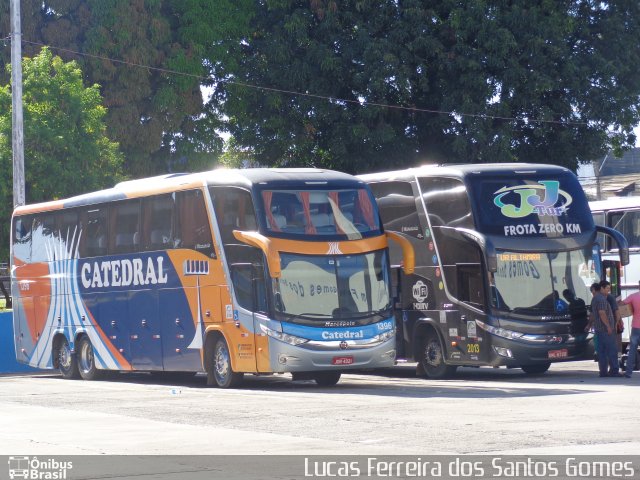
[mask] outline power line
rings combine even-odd
[[[166,74],[183,76],[197,79],[203,81],[215,81],[220,83],[259,90],[263,91],[302,97],[312,98],[334,102],[341,102],[363,106],[371,106],[389,109],[393,109],[419,113],[429,113],[442,115],[477,118],[482,119],[545,124],[587,126],[589,122],[584,122],[560,120],[549,120],[501,116],[485,114],[463,113],[459,112],[389,104],[377,102],[355,100],[304,92],[294,91],[272,87],[263,86],[225,79],[213,79],[209,77],[163,68],[151,66],[73,50],[38,42],[21,39],[24,43],[41,46],[79,56],[109,61],[128,66],[141,68]]]

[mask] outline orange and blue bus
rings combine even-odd
[[[18,361],[39,368],[58,369],[65,378],[98,379],[105,371],[206,372],[208,384],[225,388],[238,385],[245,374],[292,373],[293,379],[311,379],[322,385],[334,385],[346,369],[373,369],[395,364],[395,331],[387,241],[372,194],[365,183],[347,174],[317,169],[250,169],[246,170],[218,170],[195,174],[175,174],[123,182],[112,188],[71,198],[15,208],[12,219],[11,268],[16,353]],[[413,259],[407,242],[390,233],[407,251],[405,267],[410,272]]]

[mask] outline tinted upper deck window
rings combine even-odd
[[[420,187],[430,222],[433,227],[440,226],[457,227],[473,229],[474,223],[468,193],[465,184],[459,179],[453,178],[431,177],[419,178]]]

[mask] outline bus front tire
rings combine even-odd
[[[78,353],[78,365],[80,376],[85,380],[96,380],[102,377],[104,372],[98,369],[95,363],[94,349],[88,337],[82,337],[79,342]]]
[[[339,381],[341,377],[341,372],[321,372],[314,374],[314,380],[317,385],[325,387],[332,386],[336,385]]]
[[[525,365],[521,366],[521,368],[526,374],[531,375],[539,375],[543,374],[550,368],[551,364],[549,363],[543,363],[545,364]]]
[[[239,385],[243,379],[243,373],[234,372],[231,363],[231,357],[227,343],[223,337],[219,337],[216,342],[213,351],[213,356],[212,360],[211,371],[215,385],[221,388],[233,388]]]
[[[68,340],[64,337],[58,344],[56,348],[56,359],[59,370],[64,379],[76,379],[80,378],[79,368],[76,359],[76,355],[71,352]]]
[[[427,334],[423,340],[419,365],[418,372],[425,374],[428,378],[437,379],[441,379],[448,378],[454,375],[457,369],[457,366],[445,364],[445,354],[443,346],[438,335],[435,331],[431,330]]]

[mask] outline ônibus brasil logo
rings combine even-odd
[[[68,479],[68,470],[74,469],[71,461],[61,461],[51,458],[43,460],[37,457],[19,456],[9,456],[8,463],[10,480],[20,479],[31,480],[64,480]]]
[[[510,218],[521,218],[534,213],[540,216],[559,216],[565,213],[572,202],[572,197],[566,192],[560,189],[558,181],[546,180],[548,181],[539,181],[537,185],[520,185],[512,187],[504,187],[494,193],[494,204],[500,208],[503,215]]]

